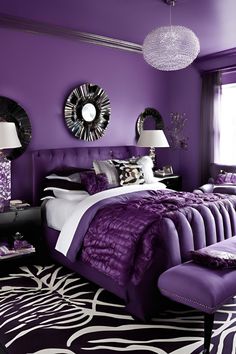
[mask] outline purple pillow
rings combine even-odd
[[[191,253],[193,261],[204,266],[210,267],[213,268],[220,268],[218,269],[231,268],[236,267],[236,253],[232,253],[227,251],[220,250],[208,249],[205,248],[197,251],[191,251]]]
[[[81,182],[85,189],[89,194],[94,194],[100,192],[109,188],[109,185],[108,180],[105,174],[97,174],[93,171],[86,171],[80,173]]]
[[[236,185],[220,185],[215,187],[214,186],[213,191],[215,193],[232,194],[236,195]]]
[[[226,172],[224,173],[222,173],[218,174],[218,175],[215,180],[215,184],[219,184],[217,185],[224,184],[236,184],[236,173]]]

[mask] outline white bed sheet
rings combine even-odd
[[[119,190],[121,191],[117,193],[124,193],[131,192],[139,190],[151,190],[151,189],[155,190],[166,189],[166,185],[160,182],[147,184],[137,185],[129,185],[121,187],[113,188],[109,190],[101,192],[91,196],[84,198],[83,201],[74,201],[61,198],[50,199],[46,201],[45,205],[46,211],[46,215],[47,225],[52,228],[58,231],[61,231],[63,227],[68,220],[75,211],[80,203],[82,206],[86,206],[89,201],[97,198],[97,196],[100,200],[100,196],[104,194],[116,194]],[[74,228],[77,228],[77,223],[74,223]],[[69,226],[70,230],[71,228],[70,224]]]
[[[62,228],[65,223],[74,211],[79,202],[77,201],[66,200],[61,198],[56,198],[54,199],[50,199],[45,203],[46,215],[47,225],[52,228],[56,230],[61,231]]]

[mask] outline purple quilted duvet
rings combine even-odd
[[[130,280],[135,284],[139,283],[144,273],[152,263],[155,251],[158,247],[162,247],[162,243],[168,244],[168,238],[170,249],[165,251],[172,253],[171,262],[178,263],[188,258],[188,252],[185,253],[185,249],[197,249],[218,241],[222,238],[231,237],[236,231],[235,219],[236,197],[213,194],[196,194],[185,192],[173,192],[167,191],[149,191],[131,194],[126,202],[122,202],[113,197],[111,203],[100,208],[91,222],[84,239],[81,256],[83,261],[110,277],[121,285],[127,284]],[[231,229],[221,230],[222,226],[218,220],[222,220],[222,214],[227,210],[227,218],[232,218],[230,223]],[[180,248],[182,259],[175,259],[175,249]],[[175,264],[166,264],[167,268]],[[168,254],[165,255],[168,263]]]

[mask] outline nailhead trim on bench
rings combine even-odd
[[[189,302],[189,303],[191,307],[191,303],[194,304],[196,304],[206,309],[212,310],[211,311],[211,313],[217,312],[215,311],[226,303],[228,300],[232,298],[233,294],[232,296],[230,296],[221,303],[216,307],[210,307],[197,301],[198,300],[194,300],[184,297],[173,292],[168,291],[162,288],[159,288],[159,289],[169,297],[168,294],[172,295],[178,299],[181,299],[186,301]],[[192,307],[194,307],[193,305]]]

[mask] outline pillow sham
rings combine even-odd
[[[118,170],[121,164],[132,164],[141,166],[142,170],[143,170],[144,180],[145,183],[154,183],[156,182],[156,178],[154,177],[153,168],[153,162],[150,156],[143,156],[136,158],[134,157],[127,160],[122,160],[116,159],[99,161],[97,160],[93,162],[93,164],[96,174],[98,174],[102,173],[106,174],[109,184],[115,187],[120,185],[119,171]]]
[[[67,200],[74,201],[78,201],[78,202],[83,200],[89,196],[89,193],[86,191],[81,191],[83,190],[77,191],[73,191],[69,190],[65,191],[67,190],[54,189],[53,192],[56,198],[61,198]]]
[[[75,172],[75,173],[67,175],[65,174],[63,175],[62,173],[61,175],[56,173],[53,173],[45,177],[47,179],[53,179],[64,180],[72,182],[80,182],[80,174],[79,172]]]
[[[64,190],[84,190],[84,187],[82,183],[74,182],[68,180],[56,179],[45,179],[44,184],[44,191],[47,187],[47,191],[48,190],[55,188],[61,189]]]
[[[236,173],[226,172],[224,173],[222,173],[218,174],[218,175],[215,180],[215,184],[219,185],[224,184],[236,184]]]
[[[77,199],[81,200],[80,193],[78,198],[78,193],[77,193],[75,197],[73,196],[74,192],[79,192],[79,191],[84,192],[85,192],[84,187],[81,183],[79,183],[63,179],[57,179],[48,178],[50,179],[45,178],[44,183],[43,193],[42,194],[41,201],[49,199],[52,199],[57,197],[60,198],[68,199],[69,194],[71,194],[70,195],[69,199],[72,200]]]
[[[236,185],[231,185],[227,184],[225,185],[221,184],[223,185],[218,185],[213,187],[213,192],[215,193],[230,194],[234,194],[235,196],[236,192]]]
[[[42,201],[51,199],[55,199],[55,196],[53,192],[54,191],[48,190],[44,191],[43,190],[43,194],[41,198],[39,199]]]
[[[119,185],[119,182],[118,173],[112,161],[113,160],[104,160],[98,161],[100,160],[96,160],[94,161],[93,162],[94,169],[97,175],[98,174],[105,174],[107,178],[109,184],[115,187]]]
[[[59,189],[55,187],[49,190],[47,190],[47,188],[43,191],[43,195],[41,199],[40,200],[42,201],[52,199],[59,198],[71,201],[81,201],[90,195],[89,194],[87,191],[83,191],[65,190]]]
[[[89,194],[94,194],[100,192],[109,188],[109,185],[107,177],[105,174],[97,174],[93,171],[88,171],[84,172],[80,172],[81,182],[85,189]]]
[[[117,169],[118,171],[120,184],[121,186],[133,184],[144,184],[145,180],[144,181],[144,176],[142,168],[142,166],[133,164],[129,164],[123,163],[122,165],[121,163]]]

